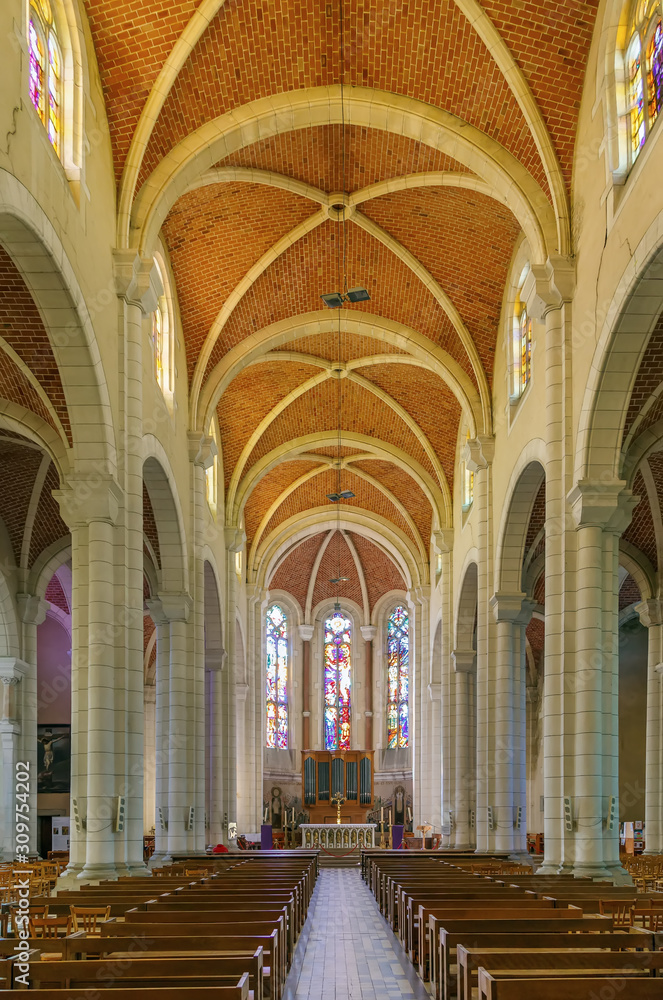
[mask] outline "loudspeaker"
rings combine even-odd
[[[85,818],[81,817],[79,809],[78,800],[73,797],[72,802],[73,820],[75,828],[78,833],[85,829],[86,825]]]
[[[157,812],[159,824],[160,829],[164,831],[168,829],[168,823],[164,816],[163,809],[161,806],[157,807]]]
[[[449,815],[449,826],[450,830],[453,830],[455,824],[454,823],[454,814],[452,810],[449,810],[448,817]]]
[[[517,806],[514,810],[514,829],[518,830],[521,828],[522,816],[522,806]]]
[[[124,832],[125,816],[125,805],[126,801],[124,796],[121,795],[117,797],[115,824],[115,832]]]
[[[493,808],[492,806],[487,806],[487,815],[488,829],[492,831],[495,827],[495,818]]]
[[[194,824],[195,810],[194,806],[189,806],[188,816],[185,825],[185,829],[189,831],[193,829]]]
[[[609,808],[606,823],[607,830],[613,830],[615,826],[616,820],[617,798],[613,795],[609,801]]]
[[[564,823],[566,832],[573,832],[573,822],[572,801],[570,797],[564,797],[563,801],[564,805]]]
[[[470,808],[469,813],[469,823],[470,829],[474,829],[475,827],[475,810]]]

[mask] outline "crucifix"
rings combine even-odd
[[[337,806],[337,824],[341,825],[341,805],[347,800],[339,792],[334,795],[331,800],[332,804]]]

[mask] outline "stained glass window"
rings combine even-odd
[[[172,336],[166,272],[160,261],[159,256],[154,256],[155,265],[163,291],[159,297],[156,309],[152,312],[152,333],[156,381],[167,400],[172,396],[173,388],[173,377]]]
[[[408,747],[409,743],[409,622],[408,613],[402,606],[398,606],[389,617],[387,625],[388,686],[387,724],[388,730],[388,748],[392,749]]]
[[[462,505],[464,509],[468,509],[473,504],[474,486],[474,473],[469,469],[463,460],[462,469]],[[466,436],[466,443],[470,440],[469,429]]]
[[[48,0],[37,0],[36,4],[30,6],[30,15],[28,31],[29,65],[29,90],[31,101],[47,131],[49,139],[57,154],[60,155],[61,147],[62,117],[61,111],[62,93],[62,58],[52,11]]]
[[[631,164],[635,161],[660,113],[663,102],[663,31],[660,0],[648,0],[635,5],[629,33],[625,68],[627,89],[627,112],[630,122],[630,138]]]
[[[512,343],[512,383],[511,394],[513,399],[521,396],[531,379],[532,330],[532,319],[528,313],[527,306],[521,297],[521,291],[529,270],[529,265],[525,266],[521,275],[514,305]]]
[[[341,613],[337,611],[324,622],[324,721],[325,749],[330,750],[350,750],[351,731],[351,621]]]
[[[287,616],[279,605],[273,605],[266,614],[266,710],[267,719],[266,736],[266,747],[271,748],[288,749],[288,697],[287,693],[288,675],[288,649]]]

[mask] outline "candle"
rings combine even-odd
[[[390,808],[389,813],[389,825],[392,825],[392,812]]]
[[[411,821],[412,817],[412,816],[410,808],[409,806],[407,810],[408,817],[408,821]]]
[[[268,807],[266,807],[265,810],[264,818],[264,822],[267,823],[268,817]]]
[[[380,819],[382,824],[384,820],[384,810],[382,806],[381,809],[381,815]]]
[[[295,821],[295,810],[293,806],[292,813],[292,821],[294,827]]]

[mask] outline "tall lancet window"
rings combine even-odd
[[[627,111],[630,118],[630,163],[634,163],[646,141],[663,105],[663,36],[662,9],[660,0],[638,0],[633,5],[626,50],[625,69],[627,96]]]
[[[266,612],[266,744],[267,748],[288,749],[288,649],[287,616],[280,606],[274,605]]]
[[[350,620],[339,611],[335,611],[324,623],[324,695],[325,699],[324,718],[325,748],[329,750],[349,750],[351,738],[351,632],[352,626]]]
[[[49,0],[36,0],[29,8],[28,42],[29,56],[29,88],[31,100],[46,130],[50,141],[57,154],[61,155],[62,118],[61,114],[62,96],[62,56],[57,36],[54,17]]]
[[[389,618],[387,625],[388,675],[388,703],[387,710],[388,740],[387,746],[391,749],[408,747],[409,743],[409,621],[408,612],[401,606],[397,606]]]

